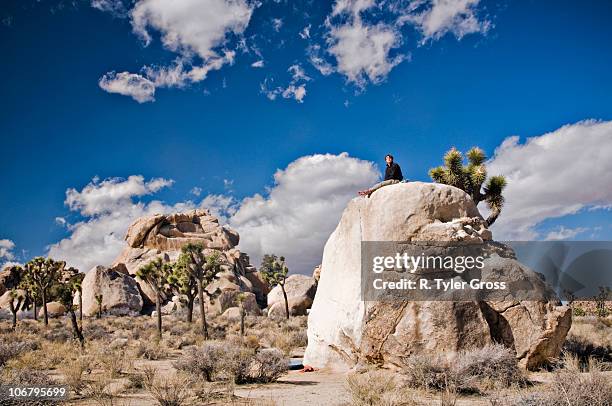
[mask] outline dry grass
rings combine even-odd
[[[575,317],[563,348],[565,354],[569,354],[578,358],[581,365],[586,368],[589,358],[593,358],[601,362],[612,363],[612,318],[605,319],[589,316],[585,317]]]
[[[416,354],[405,359],[402,373],[406,375],[408,384],[412,387],[446,392],[451,396],[453,392],[468,392],[485,393],[490,390],[504,388],[523,383],[525,379],[517,365],[514,355],[509,349],[500,345],[492,345],[479,349],[461,352],[454,359],[447,359],[442,357]]]
[[[351,405],[360,406],[370,406],[377,405],[386,406],[415,405],[416,403],[407,388],[397,384],[395,378],[394,374],[381,370],[370,370],[363,373],[351,373],[347,375],[346,386],[351,398]]]
[[[148,372],[145,376],[144,386],[147,390],[160,406],[182,406],[191,402],[193,395],[190,389],[194,383],[192,378],[182,374],[176,374],[162,378]]]
[[[199,347],[188,348],[185,353],[174,365],[178,369],[199,377],[209,382],[231,380],[237,383],[266,383],[275,381],[288,370],[288,361],[278,349],[267,349],[256,351],[239,343],[225,342],[209,342]]]

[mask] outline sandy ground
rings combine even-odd
[[[345,375],[343,374],[320,371],[315,372],[303,373],[296,371],[290,371],[287,375],[281,378],[277,383],[264,385],[246,385],[237,387],[235,391],[236,395],[247,398],[268,400],[279,406],[292,405],[336,405],[347,404],[349,401],[349,396],[345,386]]]

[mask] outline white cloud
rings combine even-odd
[[[324,76],[336,71],[345,76],[348,81],[362,88],[369,83],[377,83],[385,80],[391,70],[407,58],[408,51],[401,47],[405,42],[402,30],[406,24],[413,26],[422,34],[421,43],[431,40],[437,40],[449,32],[459,39],[468,34],[477,32],[486,33],[491,27],[490,21],[480,19],[477,15],[479,0],[416,0],[406,1],[394,0],[390,1],[376,0],[336,0],[330,14],[325,23],[327,30],[327,51],[335,60],[334,65],[328,62],[325,55],[321,55],[319,45],[310,46],[306,51],[310,61]]]
[[[154,101],[155,89],[155,85],[148,79],[139,74],[135,74],[127,72],[122,72],[118,73],[111,71],[101,77],[99,81],[99,87],[110,93],[115,93],[131,97],[139,103]]]
[[[237,210],[229,220],[229,224],[239,232],[241,237],[240,248],[251,256],[253,263],[258,264],[264,253],[273,253],[286,256],[293,271],[309,273],[321,260],[323,246],[339,220],[341,213],[350,199],[354,197],[356,192],[374,183],[379,176],[376,167],[370,162],[357,159],[343,153],[338,155],[328,154],[320,154],[302,157],[289,164],[285,169],[277,171],[274,176],[274,186],[270,188],[267,197],[257,194],[242,200]]]
[[[191,194],[197,197],[199,197],[200,196],[202,192],[202,188],[200,187],[193,187],[190,191]]]
[[[91,0],[91,6],[94,8],[99,10],[103,12],[107,12],[119,17],[125,16],[126,10],[122,0]]]
[[[125,180],[118,178],[107,179],[101,182],[97,179],[95,179],[82,189],[80,192],[73,188],[67,189],[65,204],[73,211],[79,211],[82,216],[91,216],[110,213],[116,211],[118,211],[128,203],[130,203],[132,198],[152,194],[165,187],[171,186],[173,182],[172,180],[157,178],[145,182],[144,177],[140,175],[132,175]]]
[[[448,33],[452,33],[459,39],[468,34],[475,33],[485,33],[490,29],[491,23],[487,20],[480,20],[476,15],[476,8],[481,0],[432,0],[424,2],[418,1],[412,3],[413,7],[419,7],[424,3],[426,8],[422,11],[403,15],[399,20],[400,24],[404,22],[409,22],[415,25],[418,30],[422,33],[423,37],[422,42],[439,39]]]
[[[183,55],[195,53],[204,60],[218,56],[215,48],[224,42],[228,33],[240,34],[247,28],[253,9],[245,0],[185,0],[174,2],[162,0],[140,0],[131,11],[132,25],[135,33],[148,45],[152,40],[148,28],[161,32],[163,45],[173,51]]]
[[[302,103],[304,98],[305,97],[307,92],[306,91],[305,85],[296,86],[292,85],[290,85],[282,91],[282,96],[285,98],[292,98],[298,102],[298,103]]]
[[[263,68],[264,66],[264,60],[259,60],[257,61],[252,63],[251,66],[251,67],[258,68]]]
[[[549,241],[553,241],[566,240],[574,237],[577,235],[588,231],[588,228],[579,227],[575,228],[568,228],[561,226],[551,231],[546,235],[545,240]]]
[[[521,145],[518,136],[509,137],[496,149],[494,157],[487,163],[488,171],[491,175],[500,174],[505,175],[509,183],[504,193],[506,203],[501,215],[493,227],[496,239],[519,240],[528,240],[540,237],[535,227],[544,220],[574,214],[583,209],[612,205],[612,190],[610,183],[612,172],[612,121],[603,122],[588,120],[564,126],[552,132],[528,139]]]
[[[378,171],[373,163],[357,159],[344,154],[321,154],[301,157],[275,173],[273,186],[266,190],[266,196],[258,194],[238,201],[231,195],[208,195],[198,203],[187,201],[170,205],[155,199],[147,203],[138,198],[154,193],[171,184],[171,180],[157,179],[146,181],[138,174],[123,180],[115,178],[102,181],[95,179],[79,191],[71,188],[66,191],[66,203],[71,211],[77,211],[85,217],[82,221],[68,226],[69,236],[48,247],[48,255],[56,259],[66,260],[70,266],[74,266],[83,271],[87,271],[97,265],[108,265],[117,257],[125,246],[124,236],[129,225],[137,218],[156,213],[165,213],[189,210],[199,207],[206,207],[223,222],[227,222],[241,234],[240,249],[249,254],[254,264],[258,264],[263,254],[272,252],[287,257],[293,272],[309,273],[321,260],[323,245],[337,224],[343,209],[356,192],[374,183],[379,177]],[[10,253],[14,246],[9,240],[0,240],[0,248],[3,243]],[[5,255],[6,260],[13,258]]]
[[[361,16],[362,12],[376,6],[374,0],[338,0],[335,4],[331,15],[326,22],[329,32],[327,40],[329,53],[333,55],[336,61],[336,70],[346,76],[347,80],[363,88],[368,80],[374,83],[381,82],[393,68],[405,58],[400,54],[392,56],[391,51],[401,45],[402,41],[401,34],[394,26],[381,22],[375,24],[366,22]],[[340,23],[334,23],[334,17],[343,16]]]
[[[48,247],[48,255],[55,259],[66,260],[70,266],[74,266],[83,271],[87,271],[97,265],[109,265],[119,254],[125,246],[124,237],[128,227],[133,221],[139,217],[156,213],[164,213],[187,210],[195,208],[195,204],[189,201],[168,205],[156,200],[145,203],[136,198],[154,193],[172,184],[172,181],[159,178],[146,181],[139,175],[134,175],[125,180],[116,178],[105,180],[101,182],[95,179],[80,191],[71,188],[66,191],[66,203],[71,211],[77,211],[84,216],[84,220],[68,226],[69,236]]]
[[[4,262],[5,261],[12,261],[15,257],[13,251],[15,247],[15,245],[13,241],[8,239],[0,239],[0,261]]]
[[[67,222],[65,218],[63,217],[57,217],[55,218],[55,222],[58,226],[65,227],[67,224]]]
[[[269,85],[274,80],[265,78],[263,83],[260,84],[261,93],[265,94],[268,99],[275,100],[279,94],[286,99],[293,99],[299,103],[302,103],[307,92],[305,83],[311,80],[309,76],[308,77],[300,64],[294,64],[289,67],[288,71],[291,75],[290,83],[285,87],[280,87],[270,88]]]
[[[310,38],[310,34],[311,24],[307,24],[309,25],[305,27],[299,32],[299,36],[303,39],[306,39]]]
[[[146,46],[152,42],[151,31],[159,32],[164,47],[178,54],[176,61],[170,66],[150,66],[142,68],[146,76],[125,72],[118,75],[111,71],[100,79],[100,87],[107,91],[131,96],[139,102],[154,101],[155,87],[181,87],[204,80],[210,71],[220,69],[225,65],[234,63],[235,51],[226,47],[229,35],[241,35],[248,25],[255,5],[243,0],[185,0],[173,2],[162,0],[139,0],[130,12],[131,21],[134,33],[140,37]]]
[[[279,32],[283,25],[283,19],[279,18],[274,18],[272,19],[272,23],[273,29],[277,32]]]

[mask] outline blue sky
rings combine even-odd
[[[180,13],[158,0],[110,1],[4,0],[0,14],[1,86],[0,137],[3,152],[0,164],[0,241],[0,260],[21,261],[49,251],[85,267],[115,256],[117,248],[104,250],[105,241],[118,248],[122,231],[137,213],[196,206],[206,198],[247,241],[244,249],[255,257],[266,251],[284,251],[301,272],[313,264],[353,189],[370,183],[381,167],[384,154],[392,152],[410,180],[428,180],[427,171],[451,145],[463,149],[479,144],[493,159],[490,169],[507,171],[514,183],[496,237],[611,239],[612,171],[607,153],[612,153],[612,24],[612,3],[605,1],[499,1],[455,0],[444,10],[440,1],[265,1],[258,3],[236,0],[230,6],[223,0],[186,1],[197,13]],[[333,202],[331,210],[312,221],[320,235],[309,242],[303,234],[312,234],[285,193],[307,201]],[[90,193],[134,185],[127,194],[101,208],[87,210]],[[328,154],[319,178],[308,177],[300,184],[302,169],[311,167],[314,154]],[[140,101],[115,91],[126,89],[121,72],[138,80]],[[354,49],[343,33],[371,41],[373,48]],[[513,134],[521,138],[494,157],[494,150]],[[207,68],[206,78],[193,80],[194,68]],[[167,181],[163,186],[145,185],[157,177]],[[72,188],[76,194],[71,207],[66,192]],[[330,180],[337,186],[321,191],[321,185]],[[131,175],[141,175],[143,180],[126,183]],[[179,75],[162,78],[160,74],[172,70]],[[119,213],[127,220],[108,222]],[[185,29],[195,20],[196,30]],[[540,210],[525,215],[531,206]],[[64,239],[64,247],[51,247]]]

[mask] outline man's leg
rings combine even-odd
[[[375,191],[385,186],[387,186],[393,184],[399,183],[399,181],[394,179],[390,179],[392,180],[388,180],[380,182],[376,184],[371,188],[367,190],[359,192],[360,195],[370,197],[371,194]]]

